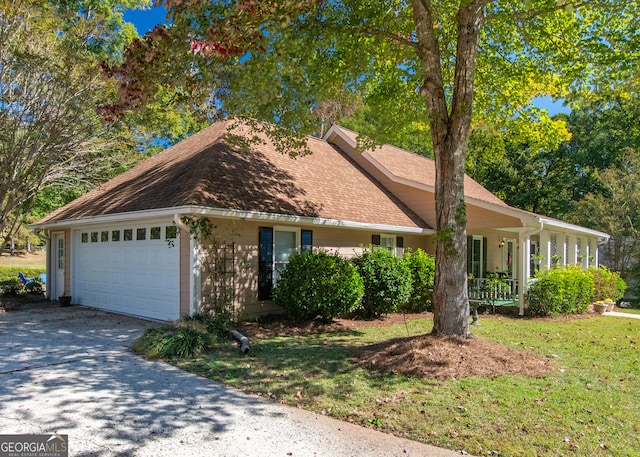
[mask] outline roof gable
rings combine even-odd
[[[292,158],[279,152],[267,138],[262,137],[264,144],[255,144],[245,148],[230,140],[229,132],[246,137],[257,135],[248,126],[232,126],[229,120],[213,125],[149,159],[48,215],[35,225],[44,225],[68,220],[139,211],[189,206],[259,212],[306,217],[342,220],[362,223],[428,229],[428,225],[399,200],[336,148],[322,140],[308,137],[308,145],[312,154]]]
[[[362,154],[377,166],[382,168],[396,179],[407,181],[430,188],[435,190],[436,171],[435,162],[431,159],[391,145],[386,144],[366,151]],[[465,196],[500,206],[509,206],[472,178],[465,174],[464,179]],[[340,126],[334,125],[324,138],[329,138],[332,131],[348,139],[354,148],[357,144],[358,133]]]

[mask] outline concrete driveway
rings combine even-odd
[[[132,343],[149,322],[78,307],[65,308],[49,307],[0,314],[0,434],[52,433],[69,434],[70,456],[391,456],[419,456],[452,457],[460,453],[432,447],[250,396],[208,380],[189,374],[162,362],[141,359],[128,351]]]

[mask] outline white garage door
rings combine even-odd
[[[179,246],[175,226],[168,224],[141,224],[134,226],[115,226],[95,227],[74,231],[72,291],[74,303],[106,310],[160,320],[175,320],[179,318]]]

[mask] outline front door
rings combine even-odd
[[[515,261],[516,255],[516,239],[506,239],[503,248],[503,271],[506,272],[508,277],[512,279],[517,278],[517,262]]]
[[[60,233],[61,234],[54,234],[52,241],[53,242],[52,249],[53,258],[52,265],[52,270],[51,299],[55,300],[65,292],[64,288],[65,270],[65,243],[64,234]]]

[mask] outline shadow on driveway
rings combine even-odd
[[[281,405],[270,403],[185,372],[162,362],[143,360],[128,350],[136,338],[150,322],[78,307],[65,308],[52,307],[0,314],[0,434],[53,433],[69,434],[70,455],[74,456],[183,455],[249,456],[294,455],[370,456],[411,455],[448,456],[456,453],[426,446]]]

